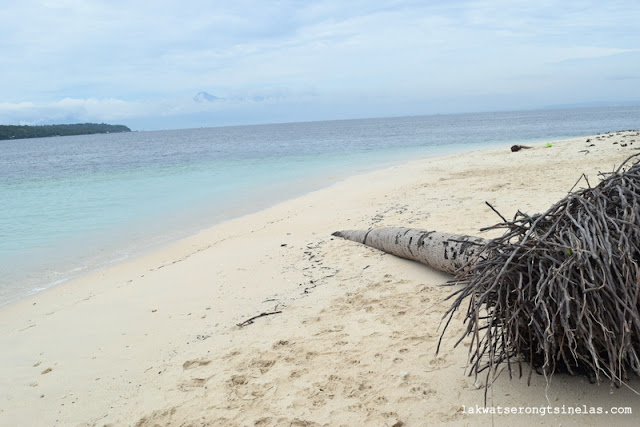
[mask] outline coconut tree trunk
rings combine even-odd
[[[334,232],[332,235],[360,243],[400,257],[420,262],[438,270],[452,274],[456,272],[479,254],[487,240],[479,237],[401,227],[384,227],[368,230],[347,230]]]

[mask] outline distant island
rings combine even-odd
[[[0,125],[0,140],[33,138],[59,136],[80,135],[104,133],[132,132],[127,126],[121,125],[116,125],[89,123],[82,123],[80,124],[68,124],[52,125],[28,126]]]

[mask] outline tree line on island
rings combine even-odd
[[[78,124],[66,124],[50,125],[30,126],[0,125],[0,140],[32,138],[59,136],[81,135],[103,133],[111,133],[128,132],[132,131],[126,126],[122,125],[112,125],[103,123],[99,124],[95,123],[80,123]]]

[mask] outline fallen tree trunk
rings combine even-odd
[[[471,236],[402,227],[384,227],[368,230],[348,230],[334,232],[332,235],[357,242],[403,258],[414,260],[441,271],[453,274],[476,258],[487,241],[486,239]]]
[[[469,349],[470,375],[486,371],[486,387],[500,374],[499,366],[505,362],[510,376],[515,365],[522,376],[522,362],[530,364],[529,377],[535,371],[545,375],[548,381],[555,372],[587,376],[591,382],[599,383],[605,378],[618,387],[630,378],[640,376],[640,162],[637,154],[630,157],[614,172],[601,175],[602,181],[594,187],[573,191],[542,214],[530,215],[518,211],[511,222],[503,218],[502,223],[484,229],[507,229],[502,236],[490,240],[402,228],[338,232],[333,234],[357,241],[395,255],[423,262],[443,271],[455,272],[455,278],[448,283],[462,286],[447,298],[454,301],[443,317],[446,321],[442,335],[457,312],[467,300],[468,307],[464,317],[466,328],[456,346],[465,338],[471,338]]]

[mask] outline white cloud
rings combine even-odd
[[[54,102],[25,102],[13,103],[5,102],[0,104],[0,122],[9,123],[19,121],[34,124],[43,124],[52,123],[60,120],[80,122],[95,121],[114,121],[140,114],[146,114],[149,106],[138,102],[127,102],[115,99],[93,99],[64,98]]]
[[[392,103],[425,105],[435,99],[462,99],[469,94],[513,94],[513,99],[530,97],[532,84],[549,90],[536,95],[554,97],[560,84],[577,93],[586,94],[596,82],[607,82],[606,58],[640,47],[640,34],[635,28],[640,17],[640,7],[633,2],[595,2],[476,0],[431,2],[415,1],[300,1],[267,2],[244,0],[231,3],[200,0],[185,2],[158,0],[151,7],[145,2],[84,0],[12,0],[3,10],[3,25],[0,29],[0,92],[5,102],[0,119],[24,120],[25,113],[39,111],[47,117],[88,117],[105,120],[203,112],[189,104],[197,92],[205,91],[225,99],[214,107],[242,113],[242,108],[257,102],[292,103],[311,100],[324,105],[354,105],[363,99],[378,99],[389,106],[389,114],[394,114]],[[587,59],[602,62],[590,70],[571,68],[573,62]],[[579,71],[583,77],[579,86],[565,77]],[[629,93],[637,93],[628,79]],[[370,111],[364,103],[361,111]]]
[[[112,98],[78,98],[66,97],[60,100],[48,102],[0,102],[0,123],[45,124],[65,122],[105,122],[126,124],[130,120],[153,117],[165,117],[175,115],[185,115],[201,113],[213,113],[228,110],[236,110],[260,104],[268,105],[307,101],[317,96],[312,89],[301,91],[292,90],[286,87],[267,87],[263,88],[232,93],[228,98],[217,98],[214,102],[202,102],[204,96],[199,93],[188,96],[169,98],[151,98],[129,101]]]

